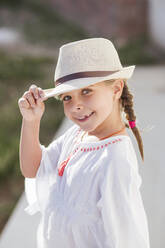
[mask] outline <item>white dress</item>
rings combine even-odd
[[[39,211],[41,214],[41,220],[38,231],[38,248],[150,248],[147,218],[141,197],[140,188],[142,182],[141,177],[138,171],[138,165],[136,155],[130,137],[124,135],[112,136],[103,140],[88,140],[80,142],[80,138],[83,132],[77,125],[73,125],[69,130],[60,137],[54,141],[47,147],[41,145],[42,151],[42,159],[35,179],[25,178],[25,189],[28,205],[25,211],[31,215]],[[73,152],[62,174],[58,174],[61,163],[66,160],[71,152]]]

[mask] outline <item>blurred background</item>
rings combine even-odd
[[[76,0],[46,0],[1,0],[0,3],[0,232],[2,232],[20,197],[24,190],[24,177],[21,175],[19,167],[19,144],[21,124],[21,115],[18,108],[18,100],[29,87],[32,83],[43,88],[49,88],[53,87],[54,71],[58,56],[59,47],[65,43],[82,39],[93,37],[104,37],[113,41],[119,53],[120,58],[123,65],[136,65],[143,68],[150,66],[165,67],[165,1],[161,0],[118,0],[114,1],[110,0]],[[52,140],[64,117],[63,108],[61,103],[57,102],[54,98],[50,98],[45,102],[46,106],[46,110],[41,122],[40,141],[47,146]],[[165,246],[152,246],[153,247],[162,248]]]

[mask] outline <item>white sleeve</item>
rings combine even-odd
[[[120,159],[117,155],[110,163],[108,166],[108,171],[104,179],[101,190],[101,197],[98,203],[103,221],[104,226],[106,235],[107,248],[150,248],[149,239],[147,217],[144,209],[140,191],[140,186],[142,181],[140,176],[138,172],[132,165],[127,156],[122,156]]]
[[[23,210],[28,214],[32,215],[39,211],[39,212],[43,212],[49,195],[50,187],[52,183],[52,179],[54,184],[58,178],[56,176],[58,172],[57,169],[57,165],[59,160],[60,154],[64,146],[68,146],[68,142],[72,142],[72,140],[75,136],[79,128],[77,125],[73,125],[62,135],[58,138],[52,142],[50,143],[48,147],[43,146],[45,145],[40,145],[40,146],[42,150],[42,155],[40,164],[35,178],[25,178],[25,194],[28,204],[28,206]]]
[[[25,194],[28,204],[28,206],[23,210],[26,212],[31,215],[32,215],[39,211],[42,212],[42,209],[43,211],[48,196],[50,184],[50,175],[55,172],[57,165],[65,136],[63,135],[57,139],[50,143],[48,147],[43,146],[45,145],[40,145],[40,146],[42,150],[42,155],[40,164],[35,178],[25,178]]]

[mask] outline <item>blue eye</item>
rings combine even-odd
[[[64,96],[62,100],[65,101],[67,101],[71,99],[71,96],[67,95],[65,96]]]
[[[84,89],[83,91],[82,89],[83,94],[87,94],[92,91],[89,89]],[[84,92],[85,92],[86,93],[84,93]]]

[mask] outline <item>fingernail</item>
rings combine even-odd
[[[40,92],[41,97],[44,97],[44,92]]]

